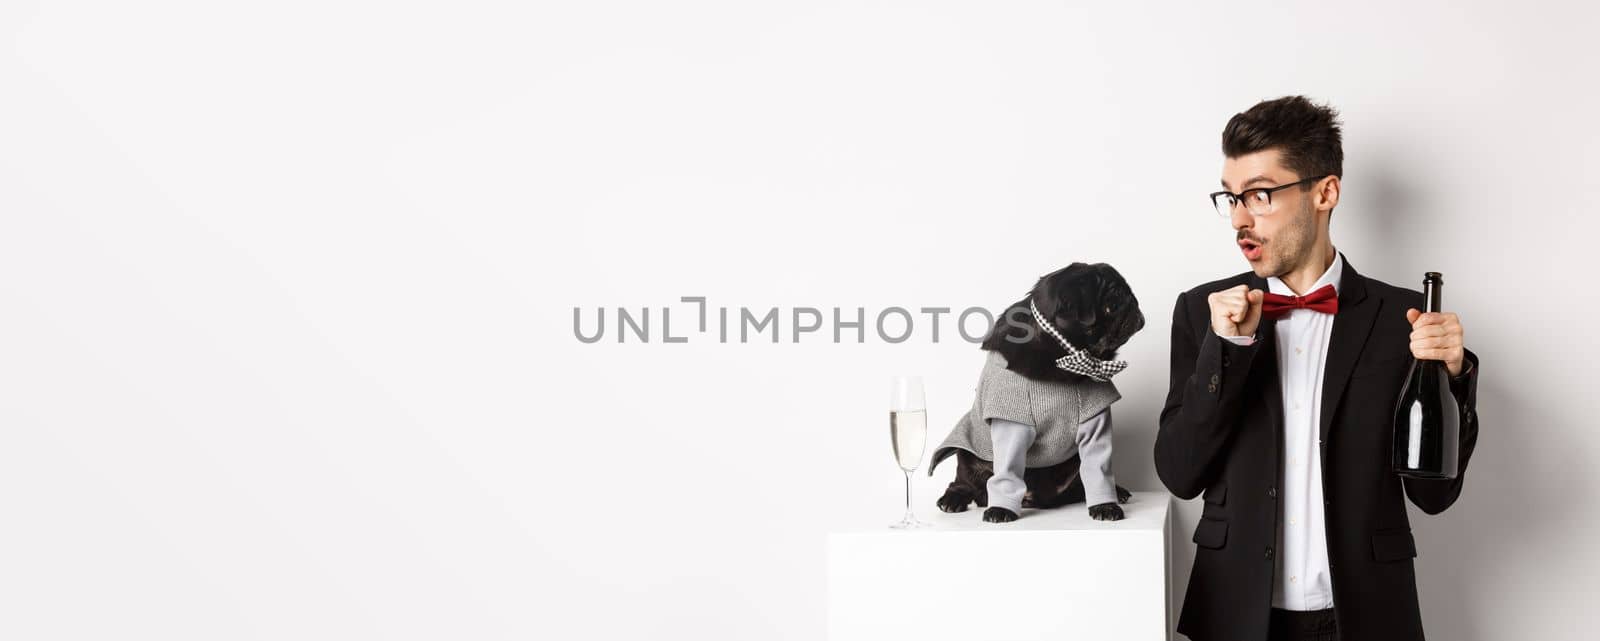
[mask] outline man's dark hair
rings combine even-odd
[[[1241,113],[1235,114],[1228,122],[1222,135],[1222,151],[1229,158],[1235,158],[1252,153],[1275,148],[1280,151],[1282,164],[1303,179],[1331,175],[1342,175],[1342,144],[1338,113],[1330,107],[1316,104],[1303,96],[1296,95],[1261,102]]]

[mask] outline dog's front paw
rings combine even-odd
[[[1109,521],[1115,521],[1124,519],[1124,514],[1120,506],[1115,503],[1108,502],[1088,507],[1089,515],[1096,520]]]
[[[1132,495],[1130,491],[1120,486],[1116,486],[1117,502],[1126,504],[1130,500]]]
[[[941,511],[949,513],[963,512],[967,510],[969,504],[974,500],[968,493],[961,489],[952,488],[947,490],[937,501],[937,506]]]
[[[1018,519],[1018,515],[1004,508],[998,507],[990,507],[983,513],[983,519],[985,522],[998,523],[1010,522]]]

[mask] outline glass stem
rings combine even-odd
[[[906,508],[905,519],[909,521],[913,518],[912,507],[912,502],[911,471],[904,471],[906,486]]]

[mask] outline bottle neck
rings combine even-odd
[[[1424,312],[1436,313],[1442,311],[1441,302],[1441,295],[1442,283],[1440,283],[1429,280],[1424,282]]]

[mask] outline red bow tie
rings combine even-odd
[[[1337,293],[1333,285],[1329,284],[1322,287],[1305,296],[1288,296],[1265,292],[1262,309],[1262,315],[1267,318],[1274,319],[1285,315],[1295,309],[1303,308],[1330,314],[1336,314],[1338,306],[1338,300]]]

